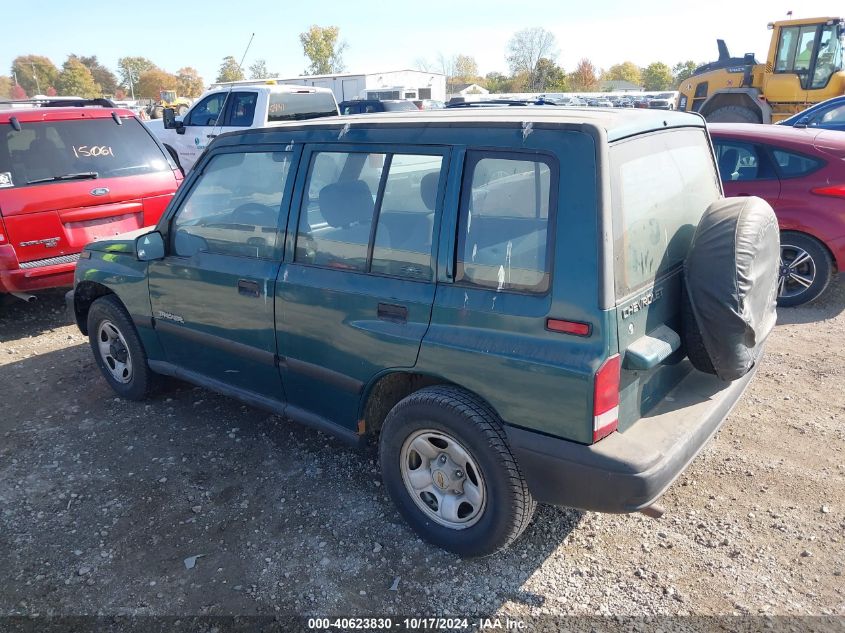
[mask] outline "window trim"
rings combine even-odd
[[[455,239],[452,257],[453,282],[455,286],[490,292],[532,296],[548,296],[553,288],[556,242],[556,232],[559,198],[560,168],[557,156],[548,151],[499,149],[483,147],[467,147],[462,168],[459,201],[454,229]],[[494,158],[527,162],[541,162],[547,165],[550,173],[549,194],[549,215],[547,225],[546,261],[548,270],[544,278],[544,283],[534,289],[520,288],[499,289],[467,280],[464,275],[464,265],[459,258],[465,247],[465,238],[461,229],[465,221],[469,198],[472,193],[472,176],[477,163],[486,158]]]

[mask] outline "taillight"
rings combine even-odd
[[[840,184],[831,186],[816,188],[812,189],[811,192],[818,195],[822,195],[836,197],[841,197],[845,198],[845,184]]]
[[[6,244],[8,240],[4,224],[2,217],[0,217],[0,245],[5,244]]]
[[[620,376],[621,365],[620,356],[616,354],[606,360],[596,372],[594,386],[594,405],[593,442],[597,441],[617,430],[618,424]]]

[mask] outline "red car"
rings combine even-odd
[[[12,293],[31,300],[30,292],[47,288],[72,285],[75,264],[84,245],[92,241],[156,223],[182,180],[182,175],[168,153],[130,110],[111,107],[107,100],[0,102],[0,293]]]
[[[769,202],[777,215],[781,232],[781,261],[778,306],[794,306],[813,300],[824,291],[835,274],[845,269],[845,133],[839,131],[752,124],[709,124],[725,194],[729,196],[756,195]]]

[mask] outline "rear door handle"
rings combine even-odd
[[[258,282],[243,279],[239,279],[237,285],[239,294],[252,297],[260,297],[260,292]]]
[[[215,134],[208,134],[207,133],[206,138],[212,139],[217,137],[219,135]]]
[[[406,306],[384,303],[379,303],[378,306],[377,313],[378,319],[391,322],[402,323],[407,323],[408,310]]]

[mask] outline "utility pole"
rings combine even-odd
[[[35,80],[36,84],[37,92],[39,94],[41,94],[40,86],[37,75],[34,62],[31,62],[32,72],[33,70],[33,76]]]
[[[127,66],[127,71],[129,78],[130,82],[130,86],[131,96],[132,100],[135,101],[134,88],[134,80],[132,72],[132,69]]]

